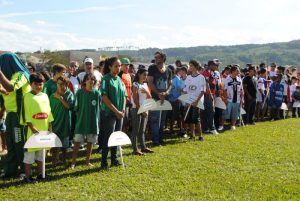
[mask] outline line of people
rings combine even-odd
[[[4,160],[4,177],[16,176],[20,173],[25,173],[24,181],[34,182],[31,173],[31,163],[38,162],[38,174],[37,179],[42,179],[42,150],[24,150],[24,144],[31,135],[43,131],[48,130],[57,134],[62,142],[63,148],[51,148],[52,164],[57,165],[61,163],[67,164],[67,149],[73,146],[70,167],[75,168],[79,149],[86,141],[86,166],[93,166],[90,160],[94,144],[98,144],[98,150],[102,152],[101,169],[106,170],[113,166],[121,165],[117,159],[117,147],[110,148],[111,156],[110,167],[107,160],[109,149],[107,145],[110,134],[116,131],[125,131],[130,137],[132,141],[133,154],[138,155],[155,152],[145,145],[145,137],[148,127],[152,140],[152,146],[162,146],[164,142],[165,127],[169,126],[170,133],[173,134],[175,121],[179,130],[178,135],[204,141],[202,133],[210,133],[216,135],[224,131],[226,120],[230,121],[230,129],[235,130],[238,122],[248,125],[267,118],[275,120],[286,117],[290,108],[293,117],[300,116],[300,111],[292,105],[300,102],[299,74],[295,68],[278,67],[273,63],[269,69],[261,64],[258,68],[250,64],[245,69],[241,69],[239,65],[227,65],[221,73],[219,67],[221,63],[218,59],[211,60],[203,66],[195,60],[191,60],[187,65],[182,65],[180,61],[176,61],[176,67],[166,64],[166,55],[162,52],[155,52],[153,63],[147,68],[141,64],[136,72],[129,59],[112,57],[100,62],[98,68],[94,70],[94,62],[90,57],[83,60],[84,72],[78,72],[79,63],[75,61],[71,62],[68,68],[61,64],[52,65],[53,78],[48,78],[41,73],[30,72],[16,54],[6,53],[0,56],[0,78],[1,86],[0,91],[2,95],[0,118],[6,120],[0,122],[3,150],[8,150]],[[147,98],[162,101],[169,100],[172,106],[172,111],[149,111],[138,115],[138,111]],[[183,102],[178,99],[182,94],[188,94],[190,102]],[[284,102],[288,105],[287,112],[281,109]],[[226,104],[226,108],[219,106],[220,102]],[[8,114],[4,118],[4,108]],[[243,107],[246,113],[242,114]]]

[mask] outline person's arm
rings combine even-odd
[[[64,100],[63,96],[60,96],[57,92],[56,94],[55,92],[54,97],[60,101],[66,109],[71,109],[71,107],[68,103],[68,102]]]
[[[122,111],[118,111],[116,107],[114,106],[110,100],[107,95],[102,95],[102,99],[104,104],[116,115],[118,119],[122,119],[124,117],[124,113]],[[124,104],[126,104],[126,97],[124,97]]]
[[[5,90],[8,92],[12,92],[14,90],[14,86],[6,77],[0,69],[0,82]]]
[[[139,109],[140,105],[139,101],[138,88],[135,86],[133,86],[132,89],[132,93],[133,101],[136,106],[137,109]]]
[[[52,124],[53,123],[49,122],[48,126],[48,130],[51,134],[52,132]]]
[[[36,127],[35,128],[31,122],[27,122],[27,125],[31,130],[33,134],[39,133],[39,131]]]
[[[159,93],[154,84],[153,81],[154,80],[152,76],[148,76],[147,78],[147,82],[149,87],[151,91],[159,96]]]

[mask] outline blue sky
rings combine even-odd
[[[0,0],[0,50],[23,51],[35,51],[41,48],[53,50],[72,49],[95,48],[110,46],[136,46],[140,48],[153,47],[165,48],[170,47],[186,47],[204,45],[228,45],[257,43],[280,42],[300,39],[300,3],[296,0],[212,0],[208,1],[202,0],[128,0],[114,0],[110,1],[96,0],[75,1],[67,0],[56,0],[46,1],[28,0],[24,1],[18,0]]]

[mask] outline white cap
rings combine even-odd
[[[93,59],[91,58],[86,58],[84,61],[84,63],[92,63],[93,65]]]

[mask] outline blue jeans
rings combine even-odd
[[[106,166],[107,164],[107,158],[109,149],[108,146],[108,141],[111,134],[116,131],[121,131],[122,125],[122,118],[121,120],[119,119],[113,114],[106,112],[101,112],[101,121],[100,132],[102,143],[102,157],[101,164],[102,166]],[[117,160],[117,148],[116,146],[114,147],[110,147],[111,155],[111,161],[113,162]]]
[[[204,112],[203,125],[203,129],[206,130],[215,130],[214,117],[215,111],[213,105],[213,100],[210,100],[208,96],[205,96],[204,99]]]
[[[167,114],[167,111],[156,111],[151,111],[149,116],[150,118],[150,128],[152,136],[152,142],[156,144],[159,144],[163,142],[163,130]],[[160,125],[159,127],[159,122],[160,112],[161,112],[161,120]]]

